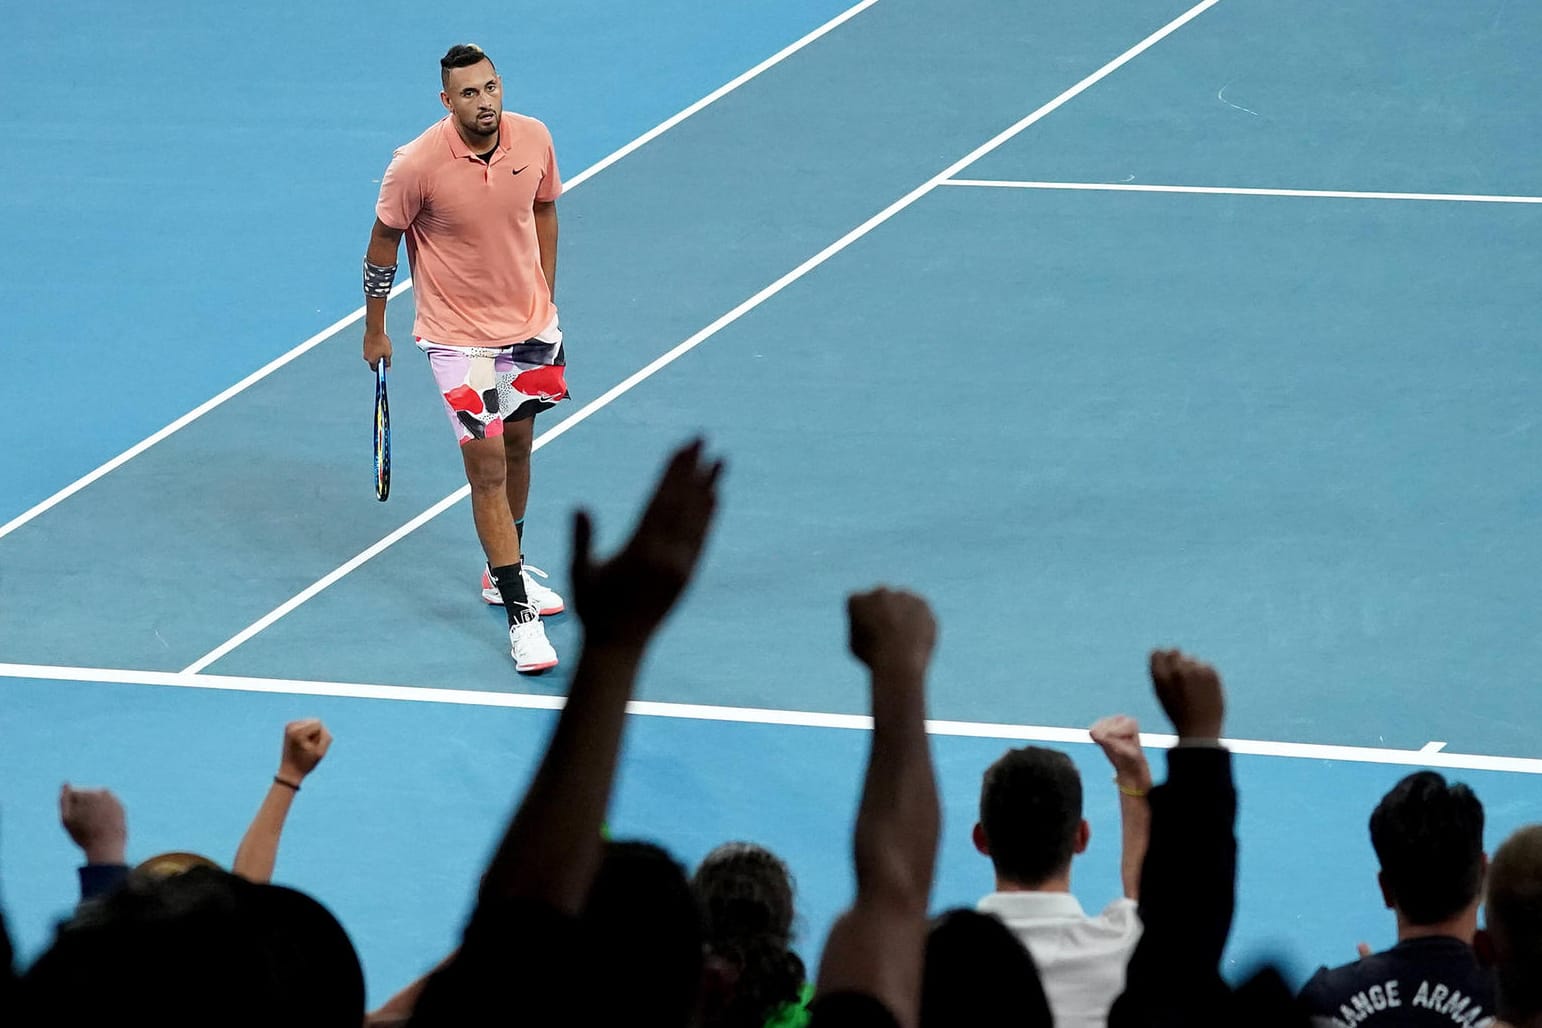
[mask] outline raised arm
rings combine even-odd
[[[365,322],[363,356],[373,370],[382,358],[390,367],[392,351],[391,341],[386,331],[386,310],[389,293],[395,281],[399,244],[404,231],[385,224],[376,217],[364,261]]]
[[[1138,900],[1141,871],[1150,838],[1150,808],[1148,795],[1152,786],[1151,770],[1140,741],[1138,723],[1129,716],[1118,715],[1102,719],[1092,726],[1090,734],[1114,768],[1114,781],[1119,794],[1122,835],[1121,874],[1124,896]]]
[[[253,882],[266,883],[271,881],[281,836],[288,814],[304,780],[322,760],[331,744],[333,738],[319,719],[308,719],[289,723],[285,726],[283,748],[279,768],[254,818],[239,845],[232,868],[234,873]]]
[[[1125,992],[1116,1000],[1109,1017],[1109,1028],[1146,1028],[1151,1025],[1211,1024],[1230,996],[1218,969],[1233,915],[1236,860],[1235,818],[1236,804],[1229,754],[1219,743],[1225,707],[1222,685],[1214,669],[1175,650],[1153,652],[1149,663],[1156,695],[1178,734],[1178,745],[1168,753],[1168,780],[1151,791],[1151,838],[1142,874],[1140,904],[1143,933],[1128,967]]]
[[[514,1005],[528,1023],[556,1023],[573,1012],[575,982],[578,918],[601,862],[603,821],[613,784],[626,707],[649,642],[692,578],[712,522],[721,463],[703,461],[703,444],[697,440],[673,455],[628,543],[608,561],[598,564],[591,556],[592,525],[586,513],[575,514],[571,579],[573,605],[586,635],[566,702],[538,769],[482,879],[477,904],[458,951],[420,986],[411,987],[382,1013],[399,1015],[411,1005],[413,1026],[456,1026],[507,1018]]]
[[[60,800],[61,824],[74,843],[81,849],[85,863],[78,871],[83,902],[112,890],[126,878],[129,872],[125,859],[127,837],[126,814],[120,800],[108,789],[76,789],[66,783],[61,787]]]
[[[936,636],[936,623],[924,600],[911,594],[883,589],[851,597],[849,605],[851,651],[870,669],[873,723],[870,755],[854,835],[857,895],[853,905],[835,924],[826,943],[818,978],[814,1025],[820,1024],[821,1008],[833,1015],[835,1005],[863,997],[880,1002],[902,1028],[918,1025],[929,901],[939,833],[939,804],[925,729],[925,677]]]
[[[674,453],[629,542],[611,559],[599,564],[591,555],[592,525],[586,512],[575,514],[571,583],[575,609],[585,631],[582,649],[566,703],[541,764],[482,881],[481,900],[509,898],[535,899],[563,913],[579,912],[603,853],[601,830],[612,787],[626,708],[647,646],[693,576],[713,518],[721,462],[705,461],[700,440]]]

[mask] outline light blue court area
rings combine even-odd
[[[284,721],[319,715],[336,735],[333,747],[298,798],[283,837],[275,880],[313,892],[343,920],[364,960],[371,998],[378,1001],[429,967],[453,945],[483,867],[538,756],[553,714],[453,705],[12,680],[4,686],[0,723],[8,743],[0,757],[7,802],[0,851],[7,916],[23,950],[35,951],[78,894],[74,871],[78,855],[55,820],[58,783],[113,786],[127,806],[131,861],[170,849],[192,849],[227,863],[275,768]],[[621,783],[610,820],[613,836],[658,838],[689,865],[727,838],[756,839],[782,853],[799,877],[800,948],[812,967],[829,924],[850,899],[849,837],[869,736],[859,731],[641,717],[629,725]],[[1394,927],[1377,894],[1365,821],[1376,801],[1408,768],[1243,756],[1236,761],[1241,802],[1239,907],[1227,968],[1235,975],[1268,958],[1300,978],[1320,963],[1352,959],[1355,942],[1390,945]],[[970,905],[992,887],[988,863],[969,846],[981,772],[1010,745],[997,739],[937,738],[933,747],[945,813],[934,906]],[[1119,893],[1117,800],[1106,763],[1094,747],[1066,746],[1083,773],[1093,841],[1072,882],[1085,907],[1099,909]],[[1535,814],[1533,777],[1462,771],[1489,811],[1489,848]],[[72,705],[68,722],[55,718],[62,696]],[[851,664],[838,670],[856,682]],[[1159,778],[1163,757],[1151,754]]]
[[[527,552],[566,591],[569,512],[589,507],[605,550],[621,542],[668,449],[699,431],[730,461],[718,527],[699,578],[656,648],[639,694],[665,705],[633,719],[613,827],[662,839],[690,862],[726,838],[755,837],[786,855],[801,882],[808,956],[851,891],[848,840],[867,737],[826,717],[866,712],[864,685],[845,652],[843,595],[880,580],[924,591],[943,623],[930,716],[963,723],[934,738],[947,814],[937,905],[973,902],[990,881],[966,842],[980,771],[1014,738],[1050,738],[1121,710],[1165,730],[1144,677],[1150,647],[1178,644],[1216,662],[1227,682],[1243,799],[1240,897],[1230,970],[1274,954],[1297,977],[1393,934],[1376,894],[1365,820],[1381,793],[1420,760],[1445,760],[1489,805],[1490,843],[1541,815],[1534,706],[1542,502],[1539,114],[1542,13],[1499,0],[1404,7],[1253,0],[946,4],[945,0],[624,5],[588,0],[482,25],[392,7],[366,27],[340,6],[315,3],[283,24],[186,10],[152,32],[113,7],[71,24],[102,120],[101,160],[42,164],[54,145],[45,122],[14,114],[0,164],[0,208],[16,241],[0,253],[7,327],[0,341],[0,867],[6,908],[29,951],[70,903],[74,859],[55,819],[59,781],[113,785],[128,801],[134,856],[187,847],[228,860],[271,772],[283,721],[316,713],[339,738],[287,832],[279,875],[332,903],[359,943],[377,999],[431,965],[453,941],[478,871],[552,723],[537,706],[565,693],[580,637],[570,614],[548,622],[564,665],[539,679],[512,673],[501,614],[478,600],[479,555],[453,438],[411,334],[412,292],[391,301],[394,477],[390,503],[372,499],[368,426],[373,381],[359,358],[358,263],[389,151],[437,117],[433,60],[464,37],[502,55],[511,103],[550,122],[569,179],[843,12],[850,17],[589,177],[563,199],[559,289],[574,401],[540,419]],[[1096,840],[1076,883],[1088,907],[1117,891],[1115,800],[1099,753],[1077,744]],[[23,512],[313,335],[315,345],[35,517]],[[49,376],[82,360],[110,375],[89,417],[59,416]],[[1469,200],[1111,190],[1106,185],[1470,195]],[[50,80],[34,62],[0,68],[7,95],[43,105]],[[35,50],[64,29],[37,10],[15,37]],[[195,86],[178,72],[186,52],[215,54]]]

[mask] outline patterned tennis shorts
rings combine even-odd
[[[501,437],[505,422],[529,419],[567,398],[562,334],[555,316],[548,327],[531,340],[502,347],[465,347],[440,345],[419,337],[415,344],[426,354],[452,425],[462,446],[473,439]]]

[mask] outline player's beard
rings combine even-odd
[[[468,136],[479,139],[490,145],[494,145],[498,142],[501,119],[501,114],[493,111],[491,120],[483,120],[482,112],[478,112],[468,120],[462,121],[462,126]]]

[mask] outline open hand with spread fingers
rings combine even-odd
[[[574,606],[590,644],[642,646],[670,612],[694,574],[715,514],[718,482],[724,466],[722,461],[704,458],[704,442],[698,439],[676,451],[667,465],[631,538],[609,560],[597,561],[591,551],[593,528],[590,516],[582,510],[575,514],[571,578]]]

